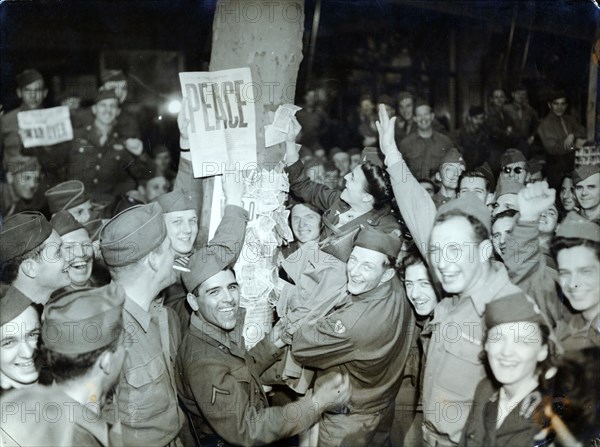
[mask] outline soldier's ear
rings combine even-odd
[[[186,297],[188,303],[194,312],[198,311],[199,307],[197,301],[197,297],[192,293],[188,293]]]

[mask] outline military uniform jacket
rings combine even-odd
[[[189,329],[182,342],[177,361],[177,383],[180,400],[189,413],[193,428],[201,441],[204,436],[217,435],[229,443],[240,445],[262,445],[292,436],[306,429],[319,420],[320,412],[314,406],[309,395],[282,407],[270,407],[258,376],[282,356],[283,350],[276,348],[266,337],[249,351],[246,351],[242,334],[245,311],[240,309],[236,326],[230,333],[208,322],[198,312],[192,315]]]
[[[498,400],[499,391],[488,378],[484,378],[477,387],[473,403],[460,443],[460,447],[471,447],[475,446],[490,447],[531,447],[535,445],[533,438],[541,429],[534,420],[535,411],[542,399],[541,393],[537,390],[532,391],[507,415],[500,427],[496,427],[499,415]]]
[[[136,179],[140,178],[146,172],[153,169],[153,163],[150,157],[144,153],[138,157],[129,152],[125,146],[125,139],[113,128],[104,144],[100,144],[98,132],[93,125],[89,125],[84,128],[75,131],[69,154],[69,164],[67,178],[79,180],[84,183],[86,191],[97,201],[112,201],[115,196],[136,188]]]
[[[123,323],[127,353],[123,367],[121,379],[116,386],[114,400],[106,404],[103,409],[103,418],[115,424],[111,432],[111,440],[122,438],[123,445],[165,446],[178,436],[184,422],[184,415],[178,404],[173,366],[181,337],[177,317],[172,309],[152,304],[148,313],[128,297],[126,297],[123,312]]]
[[[424,422],[430,429],[449,436],[452,441],[458,443],[471,406],[476,386],[485,375],[484,367],[479,357],[483,348],[482,341],[486,330],[484,317],[486,304],[502,297],[521,292],[519,288],[510,282],[506,270],[502,264],[493,262],[489,277],[485,284],[470,296],[458,296],[444,299],[435,307],[433,320],[423,329],[422,336],[429,336],[429,345],[427,349],[423,388],[423,408]]]
[[[441,163],[448,150],[455,146],[449,137],[433,129],[431,138],[421,138],[418,133],[413,133],[403,139],[399,146],[399,150],[402,154],[412,174],[419,179],[424,178],[432,178],[438,170]]]
[[[304,165],[300,160],[285,168],[289,176],[290,191],[305,202],[311,204],[324,212],[322,219],[324,225],[321,235],[321,239],[349,231],[362,225],[371,227],[387,233],[392,233],[400,228],[395,216],[391,212],[391,208],[387,205],[378,210],[374,209],[352,220],[344,225],[337,227],[339,220],[339,215],[349,210],[349,205],[341,199],[341,191],[326,186],[310,180],[304,173]]]
[[[80,404],[57,387],[37,385],[12,391],[2,396],[1,405],[2,422],[0,426],[0,443],[4,446],[54,446],[58,447],[85,446],[109,446],[109,431],[108,426],[94,410],[100,410],[96,406]]]
[[[593,347],[600,347],[600,314],[590,321],[586,321],[581,314],[577,314],[568,321],[559,321],[556,331],[558,340],[561,347],[566,351],[573,351]]]
[[[349,376],[352,387],[352,395],[348,408],[350,413],[370,414],[382,411],[393,405],[402,379],[402,374],[411,346],[415,323],[414,316],[398,278],[395,277],[372,290],[360,295],[348,295],[346,300],[317,322],[300,326],[293,338],[292,351],[296,360],[306,366],[320,369],[319,375],[323,376],[334,371],[338,371]]]

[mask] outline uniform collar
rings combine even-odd
[[[483,316],[485,310],[485,306],[494,299],[495,295],[490,291],[496,291],[503,290],[506,284],[510,282],[506,268],[500,263],[493,260],[490,268],[490,272],[487,279],[480,288],[476,289],[473,293],[468,296],[471,300],[475,309],[479,316]]]
[[[353,302],[365,302],[376,301],[389,298],[392,294],[392,284],[397,278],[395,275],[393,278],[378,286],[373,289],[358,295],[350,295]],[[399,284],[395,284],[398,288],[401,287]]]
[[[151,321],[152,315],[148,312],[142,309],[137,303],[127,296],[124,304],[124,308],[136,321],[142,328],[147,333]]]

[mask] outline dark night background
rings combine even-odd
[[[390,0],[356,1],[328,0],[321,2],[317,42],[310,40],[317,0],[307,0],[305,11],[304,56],[299,75],[296,102],[302,102],[302,96],[309,87],[319,86],[337,91],[337,99],[330,112],[342,120],[355,107],[360,94],[395,94],[403,88],[414,89],[434,102],[437,115],[446,117],[451,127],[460,127],[462,115],[470,105],[484,104],[488,89],[500,83],[508,87],[521,81],[529,87],[531,104],[544,113],[544,91],[558,86],[568,90],[574,113],[583,119],[586,105],[591,48],[597,36],[600,11],[591,0],[527,1],[394,1]],[[4,1],[0,6],[0,37],[1,101],[6,111],[18,105],[15,75],[25,68],[37,67],[45,76],[50,92],[47,103],[52,106],[64,90],[74,87],[88,102],[94,95],[100,72],[105,68],[122,68],[130,77],[130,99],[143,105],[151,122],[159,115],[170,95],[178,95],[177,71],[206,71],[210,59],[212,23],[217,1],[92,1]],[[308,56],[311,43],[316,49],[311,71]],[[510,45],[510,29],[514,23],[514,34]]]

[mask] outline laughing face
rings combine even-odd
[[[18,388],[32,384],[36,382],[38,378],[38,372],[35,367],[34,362],[34,353],[38,340],[40,329],[40,325],[37,312],[33,306],[29,306],[18,316],[0,327],[0,384],[3,389]]]
[[[426,316],[431,314],[437,303],[437,298],[425,265],[421,263],[408,266],[405,271],[405,277],[404,282],[407,295],[417,314],[422,316]]]
[[[69,265],[68,272],[72,285],[76,287],[83,287],[87,286],[92,272],[94,252],[91,239],[86,229],[78,229],[62,236],[63,244],[63,251],[65,254],[66,261]]]
[[[182,211],[176,211],[164,214],[164,219],[169,239],[171,240],[172,248],[178,256],[182,256],[187,255],[192,249],[198,233],[198,220],[196,210],[184,210]]]
[[[231,270],[223,270],[205,281],[199,286],[198,297],[192,294],[188,294],[188,301],[193,309],[201,314],[205,320],[226,331],[231,331],[235,327],[238,315],[240,286]]]
[[[572,307],[581,313],[587,320],[591,320],[598,312],[600,308],[600,262],[591,248],[584,246],[577,246],[560,250],[557,255],[557,261],[559,272],[559,279],[562,290],[569,300]]]
[[[348,281],[347,288],[350,293],[354,295],[359,295],[367,292],[377,287],[383,283],[391,279],[394,275],[394,270],[387,263],[387,259],[385,255],[379,252],[361,247],[354,247],[347,264],[347,273]]]
[[[298,241],[303,244],[303,243],[311,241],[318,240],[320,234],[321,222],[321,217],[319,214],[303,204],[297,204],[292,208],[291,215],[291,223],[293,232]]]
[[[547,346],[542,344],[542,334],[538,324],[530,322],[511,322],[497,325],[488,330],[488,337],[485,348],[490,366],[496,380],[504,385],[517,385],[535,377],[538,363],[546,359],[548,352]]]

